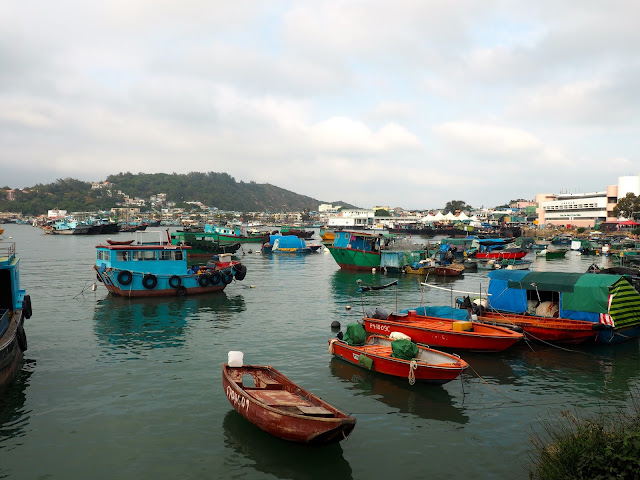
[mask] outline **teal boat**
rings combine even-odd
[[[15,243],[0,241],[0,387],[12,381],[19,370],[23,354],[27,349],[27,340],[23,325],[25,320],[31,317],[32,311],[30,297],[25,290],[20,288],[19,268],[20,260],[15,251]]]
[[[354,231],[340,230],[335,232],[335,236],[333,244],[327,247],[334,259],[341,268],[347,270],[364,270],[368,271],[375,268],[379,268],[381,263],[381,250],[387,245],[391,238],[389,235],[368,233],[360,231]]]
[[[203,265],[187,266],[187,252],[191,247],[184,245],[171,245],[169,231],[163,239],[162,232],[149,232],[147,239],[139,232],[135,242],[114,242],[96,246],[96,262],[94,267],[98,280],[113,294],[126,297],[156,297],[177,296],[221,292],[234,280],[243,280],[248,269],[239,262],[233,260],[231,254],[213,255],[212,260]]]

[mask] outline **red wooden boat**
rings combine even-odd
[[[418,356],[412,360],[408,360],[392,357],[392,339],[378,335],[370,335],[365,344],[360,346],[350,345],[343,340],[333,339],[329,340],[331,353],[336,356],[350,363],[364,367],[359,356],[364,356],[372,360],[371,370],[392,376],[408,378],[412,385],[415,381],[427,383],[443,384],[455,379],[468,367],[467,363],[458,356],[438,351],[425,346],[418,345]]]
[[[324,445],[338,442],[347,438],[355,426],[356,420],[309,392],[301,388],[271,366],[246,365],[239,367],[233,367],[223,363],[222,376],[224,391],[235,410],[252,423],[268,433],[285,440],[314,445]]]
[[[131,245],[134,241],[134,239],[123,241],[114,241],[116,240],[107,239],[107,243],[110,245]]]
[[[486,311],[478,316],[478,321],[507,327],[514,326],[520,327],[528,338],[535,340],[558,343],[577,344],[585,342],[590,340],[594,340],[598,332],[607,327],[603,324],[586,321],[561,318],[553,318]]]
[[[378,334],[389,335],[392,331],[397,331],[409,336],[415,342],[445,348],[478,351],[495,352],[505,350],[523,338],[523,334],[503,327],[477,322],[460,322],[442,318],[417,315],[415,311],[410,311],[406,314],[390,314],[387,319],[364,318],[364,327],[367,332]],[[455,329],[470,324],[471,330]]]
[[[462,275],[465,269],[464,265],[457,263],[453,263],[448,265],[436,265],[433,270],[433,274],[440,276],[458,276]]]
[[[490,252],[475,252],[475,258],[480,259],[505,259],[509,260],[514,259],[520,259],[526,256],[528,252],[520,249],[506,249],[502,250],[494,250]]]

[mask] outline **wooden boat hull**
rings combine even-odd
[[[374,361],[371,370],[387,375],[403,378],[414,378],[416,382],[439,384],[443,384],[455,379],[468,367],[467,363],[458,357],[419,345],[419,350],[433,355],[441,361],[441,363],[426,363],[422,361],[417,362],[414,371],[411,366],[411,361],[392,357],[391,352],[390,339],[388,346],[367,343],[361,346],[352,346],[341,340],[330,339],[330,350],[334,356],[355,365],[360,366],[360,355],[366,356]],[[378,335],[367,339],[370,341]]]
[[[232,367],[223,363],[222,378],[224,391],[233,408],[249,421],[263,430],[279,438],[289,441],[313,445],[325,445],[339,442],[348,437],[355,426],[356,419],[345,414],[318,397],[298,386],[272,367],[249,365],[241,367]],[[243,386],[243,376],[252,375],[255,387]]]
[[[464,266],[460,265],[459,266],[453,265],[448,265],[444,266],[435,266],[433,273],[438,276],[444,276],[449,277],[462,275],[464,271]]]
[[[453,331],[451,320],[434,317],[422,316],[411,314],[405,315],[391,314],[387,320],[364,317],[365,331],[376,334],[388,335],[394,331],[400,332],[409,336],[415,342],[435,347],[451,349],[490,352],[497,352],[502,351],[512,346],[523,338],[522,334],[505,328],[472,321],[473,331]]]
[[[23,326],[24,319],[23,310],[13,310],[13,316],[6,330],[0,337],[0,387],[10,383],[15,378],[21,367],[21,361],[23,357],[23,353],[26,348],[26,337]]]
[[[594,340],[600,330],[607,328],[604,324],[578,320],[559,318],[552,318],[536,317],[514,314],[506,314],[495,312],[485,312],[483,315],[478,317],[478,321],[504,326],[508,328],[511,324],[522,328],[526,336],[532,340],[536,340],[548,342],[568,344],[578,344]]]
[[[333,246],[328,246],[329,251],[341,269],[360,271],[369,271],[375,268],[380,268],[381,253],[377,252],[371,252],[367,251]]]

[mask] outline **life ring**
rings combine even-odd
[[[214,271],[211,275],[211,284],[214,285],[220,283],[221,279],[221,275],[220,272],[216,271]]]
[[[157,278],[155,275],[151,274],[147,274],[143,277],[142,282],[143,286],[148,289],[154,289],[157,284]]]
[[[131,282],[133,277],[132,272],[124,270],[119,272],[117,277],[118,281],[121,285],[129,285]]]
[[[19,325],[16,332],[16,337],[20,348],[23,352],[27,350],[27,339],[26,334],[22,325]]]
[[[28,319],[32,316],[32,307],[30,297],[29,295],[25,295],[22,303],[22,307],[23,313],[25,318]]]
[[[241,281],[245,278],[247,272],[247,268],[244,264],[238,264],[234,266],[236,280]]]
[[[176,275],[172,275],[169,279],[168,284],[173,288],[179,288],[182,284],[181,279],[180,277]]]
[[[225,285],[228,285],[233,279],[233,275],[231,271],[225,271],[222,275],[222,280]]]
[[[201,287],[205,287],[209,285],[210,281],[210,279],[209,275],[205,274],[202,274],[198,276],[198,283]]]
[[[178,296],[182,296],[186,295],[187,291],[185,287],[181,285],[176,288],[176,295]]]

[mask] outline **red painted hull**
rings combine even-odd
[[[496,251],[492,252],[488,252],[482,253],[479,252],[475,254],[475,258],[480,259],[521,259],[527,255],[527,251],[515,252],[507,252]]]
[[[268,433],[285,440],[312,445],[323,445],[335,443],[347,438],[355,426],[356,419],[345,414],[316,396],[298,386],[272,367],[248,365],[241,367],[233,367],[223,364],[222,371],[223,388],[232,406],[246,419]],[[243,384],[247,376],[251,376],[255,387],[248,387]]]
[[[391,357],[391,346],[385,347],[367,344],[362,346],[352,346],[343,341],[333,339],[329,341],[333,355],[360,367],[359,356],[363,355],[372,359],[373,363],[371,370],[384,374],[402,378],[410,378],[411,370],[411,361]],[[455,379],[468,367],[467,363],[461,359],[445,353],[423,347],[418,348],[434,352],[439,356],[447,356],[441,360],[453,362],[448,364],[442,363],[429,364],[417,362],[417,368],[412,372],[416,382],[443,384]]]
[[[187,295],[206,294],[220,292],[225,289],[226,285],[218,285],[203,287],[196,287],[186,288],[184,293],[177,293],[177,289],[170,288],[172,289],[134,290],[129,290],[123,289],[114,284],[104,283],[108,291],[116,295],[133,298],[148,297],[165,297]]]
[[[603,324],[584,321],[560,318],[552,318],[536,317],[513,314],[505,314],[494,312],[486,312],[482,316],[478,317],[479,321],[504,325],[516,325],[522,328],[528,338],[547,342],[573,344],[577,344],[594,340],[599,330],[604,328]]]
[[[377,334],[387,335],[395,331],[408,335],[414,342],[428,345],[434,347],[475,351],[494,352],[502,351],[512,346],[523,338],[522,334],[505,328],[476,322],[472,322],[473,331],[454,331],[452,327],[452,321],[440,318],[415,315],[392,315],[387,320],[364,318],[365,331]]]

